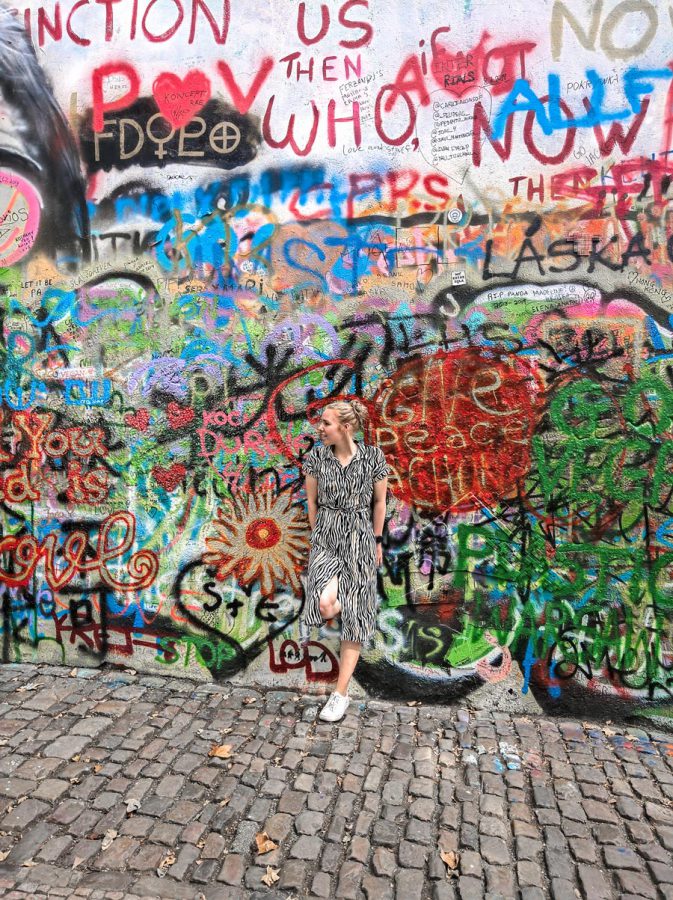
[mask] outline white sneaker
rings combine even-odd
[[[342,719],[350,703],[350,697],[341,695],[335,691],[330,696],[327,702],[321,711],[319,717],[322,721],[335,722]]]

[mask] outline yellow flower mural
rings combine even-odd
[[[204,563],[217,567],[216,578],[221,581],[233,575],[243,587],[258,582],[262,596],[271,596],[279,585],[290,588],[298,593],[302,590],[298,576],[304,567],[308,551],[308,522],[303,507],[292,503],[292,495],[277,495],[268,488],[259,493],[233,497],[219,509],[214,523],[217,535],[206,539],[207,552],[203,556]]]

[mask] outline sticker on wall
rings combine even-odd
[[[457,286],[466,284],[466,274],[465,270],[460,270],[458,271],[453,271],[451,274],[451,280],[452,286]]]
[[[41,211],[40,196],[30,182],[18,174],[8,169],[0,169],[0,265],[5,266],[12,265],[26,255],[34,245],[38,233]]]

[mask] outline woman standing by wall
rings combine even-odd
[[[355,441],[353,436],[364,428],[366,408],[359,400],[333,402],[323,409],[318,428],[321,445],[315,447],[305,458],[303,466],[310,524],[312,532],[305,606],[302,617],[306,626],[321,626],[323,621],[341,614],[342,625],[339,676],[336,687],[320,714],[321,720],[334,722],[342,718],[349,704],[348,686],[364,643],[373,636],[376,625],[376,568],[382,564],[382,534],[385,515],[388,468],[383,452],[377,447]]]

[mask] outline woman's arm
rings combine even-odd
[[[306,475],[305,478],[305,488],[308,504],[308,514],[311,531],[314,530],[318,507],[317,500],[317,480],[314,476]]]
[[[372,518],[374,535],[378,536],[382,535],[385,521],[387,485],[387,478],[374,482],[374,494]],[[376,559],[379,566],[382,564],[382,545],[378,541]]]

